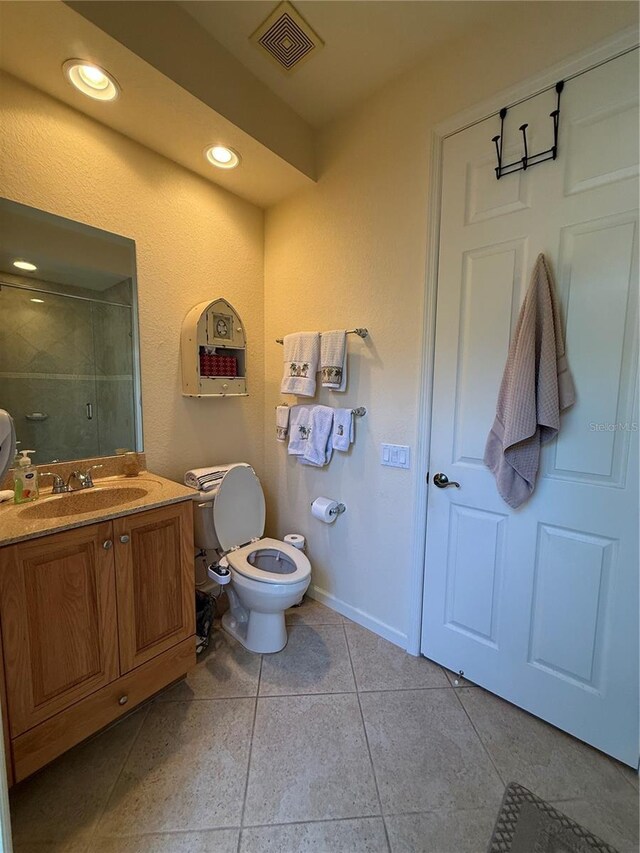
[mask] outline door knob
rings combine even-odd
[[[126,544],[130,541],[130,537],[127,535],[125,534],[120,536],[120,542],[124,544]]]
[[[123,706],[124,705],[128,702],[128,696],[126,695],[122,695],[118,700],[119,705]]]
[[[103,547],[105,550],[109,550],[112,546],[112,544],[113,544],[111,540],[105,540],[103,543]]]
[[[449,481],[447,475],[443,473],[436,473],[433,478],[433,482],[436,487],[441,488],[445,488],[449,486],[453,486],[460,489],[460,484],[455,481]]]

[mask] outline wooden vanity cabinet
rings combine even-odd
[[[187,672],[195,662],[195,617],[191,501],[141,512],[0,548],[0,615],[10,753],[7,757],[17,782]]]
[[[4,660],[11,736],[16,737],[40,722],[119,677],[115,576],[110,522],[76,529],[27,542],[0,551],[0,591]]]
[[[113,521],[117,589],[120,659],[121,674],[128,672],[195,633],[194,584],[192,510],[190,504],[184,503],[144,513],[117,518]]]

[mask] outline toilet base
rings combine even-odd
[[[275,613],[262,613],[255,611],[248,611],[248,620],[240,621],[234,617],[233,613],[230,609],[222,616],[222,626],[225,631],[247,649],[256,653],[275,653],[280,651],[286,646],[288,638],[286,628],[284,611]]]

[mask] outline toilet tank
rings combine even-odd
[[[199,493],[193,497],[194,505],[194,544],[197,549],[220,549],[220,543],[216,534],[215,529],[213,513],[213,506],[216,493],[205,496],[203,493]]]

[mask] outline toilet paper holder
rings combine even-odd
[[[338,516],[346,511],[346,506],[340,502],[335,508],[329,510],[329,514],[333,516]],[[310,505],[313,506],[313,500]]]

